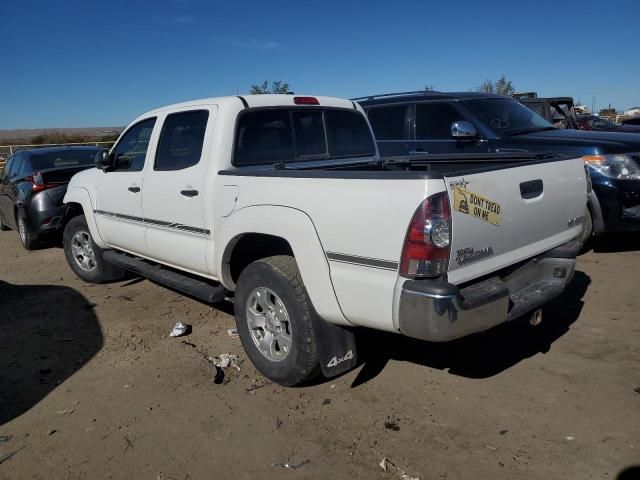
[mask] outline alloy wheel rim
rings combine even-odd
[[[292,345],[292,326],[288,312],[283,302],[271,289],[264,287],[259,287],[250,292],[246,304],[246,320],[252,340],[262,355],[272,362],[281,362],[289,355]]]
[[[87,272],[91,272],[97,268],[97,264],[90,234],[86,231],[80,230],[75,232],[71,240],[71,249],[73,257],[77,265],[83,270]]]

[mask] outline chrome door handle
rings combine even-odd
[[[421,150],[412,150],[407,153],[410,155],[427,155],[428,153],[428,152]]]

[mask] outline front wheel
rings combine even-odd
[[[124,277],[125,271],[116,266],[105,261],[103,257],[103,250],[95,244],[91,236],[85,217],[81,215],[73,218],[67,223],[63,233],[63,248],[69,265],[76,275],[86,282],[93,283],[104,283],[110,281],[117,280]]]
[[[294,258],[282,255],[257,260],[244,269],[240,276],[235,294],[235,318],[239,334],[245,351],[256,368],[266,377],[283,386],[294,386],[306,383],[319,374],[319,362],[311,316],[315,314],[308,296]]]

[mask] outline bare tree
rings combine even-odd
[[[261,85],[252,84],[250,90],[250,94],[284,94],[289,93],[290,89],[290,85],[282,81],[271,81],[271,88],[269,85],[269,81],[265,80]]]

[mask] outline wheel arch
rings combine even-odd
[[[313,222],[306,213],[290,207],[262,205],[242,208],[227,218],[222,227],[215,243],[221,247],[216,249],[216,263],[221,283],[229,290],[235,290],[236,282],[243,268],[253,261],[273,255],[289,254],[295,258],[306,289],[317,313],[328,322],[344,325],[350,325],[342,313],[331,281],[329,264]]]
[[[71,218],[81,214],[84,215],[92,237],[94,242],[101,248],[109,248],[101,238],[95,217],[94,210],[89,193],[86,189],[79,187],[75,187],[67,190],[64,200],[65,206],[64,220],[65,226]]]

